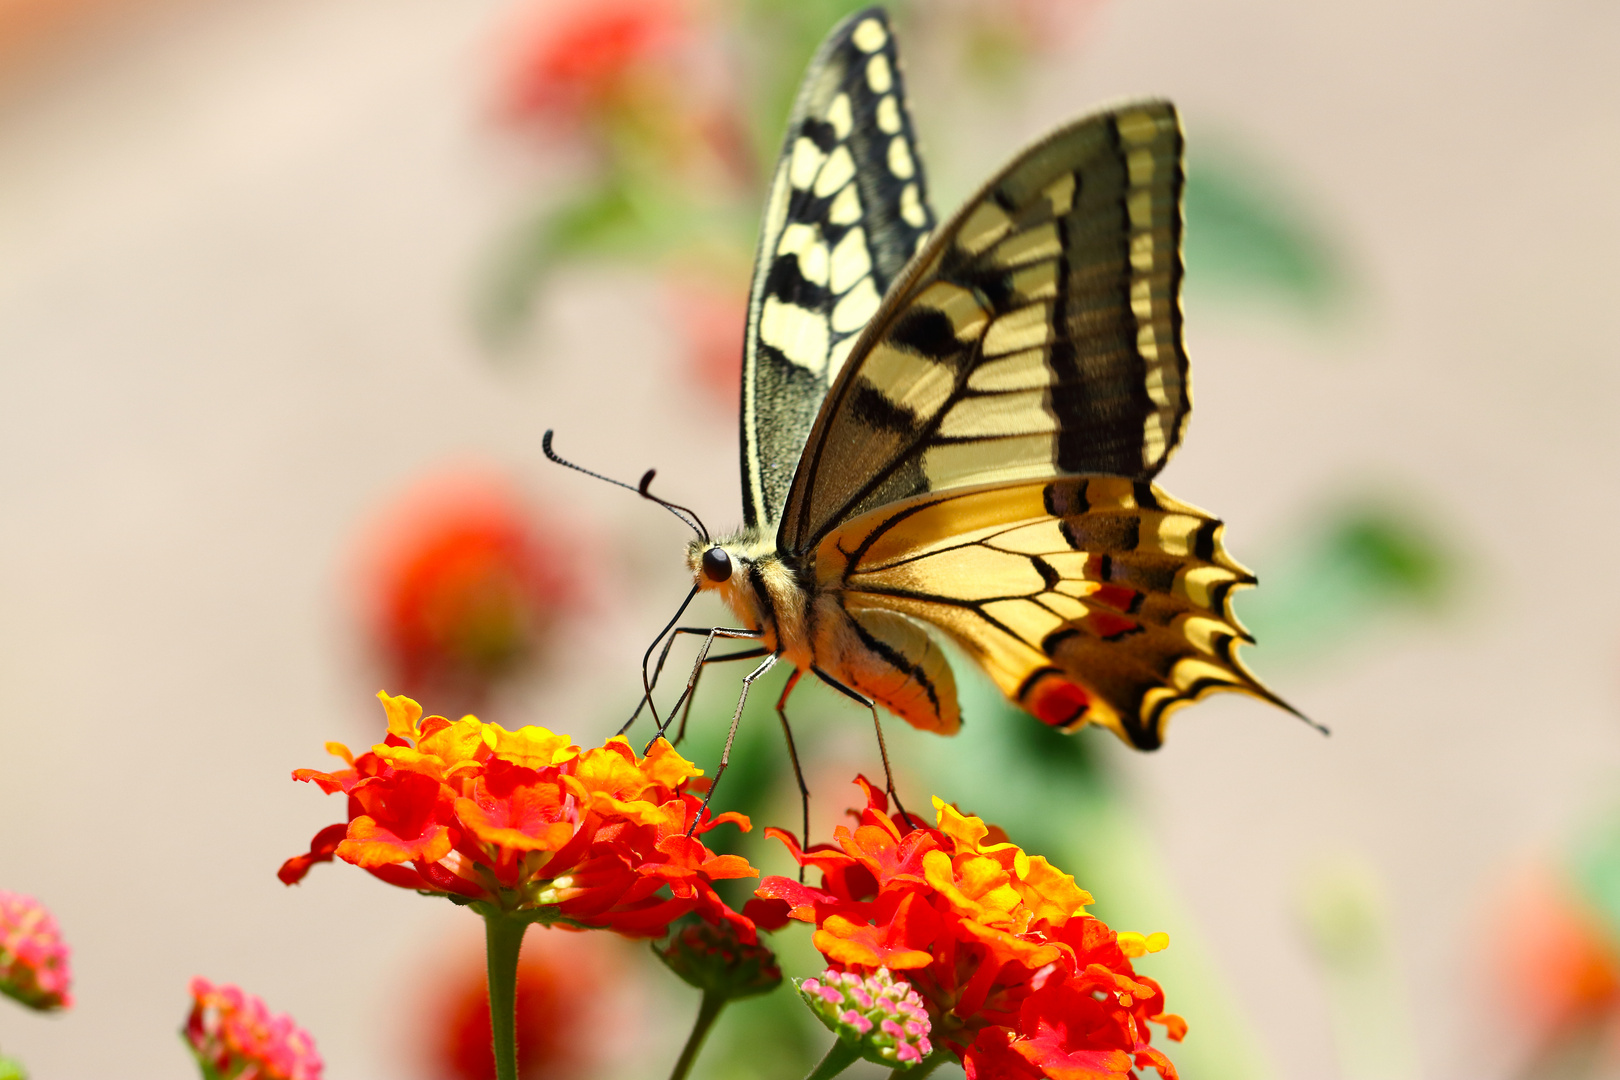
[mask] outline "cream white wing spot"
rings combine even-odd
[[[875,111],[875,116],[879,129],[885,133],[893,135],[900,132],[902,124],[897,99],[892,95],[886,95],[879,102]]]
[[[1155,263],[1155,245],[1153,233],[1149,231],[1144,231],[1133,237],[1131,241],[1129,257],[1133,270],[1142,273],[1151,271]]]
[[[997,318],[990,326],[984,338],[984,351],[987,356],[997,356],[1048,345],[1053,340],[1049,306],[1045,304],[1034,304],[1008,313]]]
[[[915,306],[934,309],[944,314],[951,323],[954,334],[959,341],[967,342],[978,338],[984,331],[990,316],[971,290],[947,281],[936,281],[920,293],[913,302]]]
[[[1126,158],[1127,172],[1129,183],[1133,186],[1146,186],[1152,182],[1156,166],[1155,158],[1151,149],[1140,148],[1129,151]]]
[[[839,145],[827,158],[815,180],[814,192],[817,197],[824,197],[832,195],[850,181],[855,176],[855,163],[847,145]]]
[[[877,309],[881,302],[870,277],[866,277],[849,290],[834,307],[831,320],[833,330],[838,333],[853,333],[863,328]]]
[[[890,140],[887,156],[889,170],[896,177],[903,180],[911,179],[915,172],[915,166],[907,142],[903,136],[898,135]]]
[[[827,122],[833,127],[835,135],[839,139],[847,138],[853,129],[853,121],[851,101],[847,93],[840,93],[834,99],[826,114]]]
[[[958,403],[946,413],[939,430],[941,436],[947,438],[992,438],[1038,432],[1054,432],[1058,430],[1057,418],[1044,406],[1045,389],[1035,390],[968,398]]]
[[[917,185],[909,182],[902,191],[900,203],[902,219],[914,227],[919,228],[926,224],[927,216],[921,203]],[[920,249],[927,240],[927,235],[918,237],[916,248]]]
[[[767,295],[762,309],[759,324],[760,340],[780,351],[790,362],[818,375],[826,368],[829,340],[827,321],[821,314]]]
[[[835,294],[843,294],[862,278],[870,274],[872,266],[863,228],[858,226],[850,229],[834,248],[831,257],[830,289]]]
[[[955,384],[955,370],[949,365],[939,363],[917,354],[880,343],[867,357],[861,368],[861,378],[890,401],[909,408],[920,417],[930,417],[942,407],[952,394]]]
[[[795,222],[784,229],[776,251],[779,256],[791,254],[796,256],[802,277],[810,283],[826,286],[828,282],[828,254],[826,246],[821,240],[819,229],[813,225]]]
[[[1075,175],[1069,172],[1044,189],[1043,193],[1048,200],[1054,215],[1060,217],[1068,214],[1073,206],[1073,197],[1076,185]]]
[[[827,366],[826,378],[829,383],[836,380],[858,340],[858,336],[853,334],[845,337],[832,347]]]
[[[1048,222],[1042,225],[1015,233],[999,243],[995,248],[991,257],[994,264],[1001,267],[1012,267],[1040,260],[1052,259],[1062,254],[1063,249],[1056,222]]]
[[[973,369],[968,378],[969,389],[981,392],[1003,392],[1027,390],[1046,387],[1052,382],[1052,373],[1047,363],[1047,349],[1035,348],[982,363]]]
[[[1056,297],[1058,290],[1058,267],[1056,261],[1049,260],[1018,270],[1011,276],[1010,281],[1013,290],[1026,301],[1048,300]]]
[[[828,212],[828,222],[837,225],[849,225],[860,221],[862,213],[860,199],[856,185],[850,184],[841,189],[830,204]]]
[[[788,169],[789,181],[794,188],[802,190],[808,189],[815,180],[827,157],[811,139],[801,136],[795,141]]]
[[[970,255],[976,255],[984,251],[1006,234],[1011,227],[1011,221],[1007,213],[992,201],[987,200],[974,209],[962,223],[957,238],[957,245]]]
[[[892,89],[893,83],[892,71],[887,57],[882,54],[872,55],[867,64],[866,71],[868,85],[873,92],[879,94],[886,94]]]
[[[861,22],[855,29],[851,38],[855,45],[864,52],[873,53],[884,47],[888,40],[888,35],[883,26],[878,20],[869,18]]]

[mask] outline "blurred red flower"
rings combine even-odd
[[[0,992],[40,1012],[71,1007],[69,951],[50,912],[32,897],[0,890]]]
[[[315,863],[341,858],[396,886],[475,902],[496,913],[535,912],[539,922],[612,930],[631,937],[661,937],[674,919],[693,911],[709,922],[731,921],[745,941],[754,941],[753,922],[728,908],[713,887],[715,880],[758,876],[741,856],[714,854],[698,838],[725,821],[749,829],[748,818],[731,812],[712,817],[701,805],[699,771],[660,737],[642,758],[619,736],[599,748],[581,750],[566,737],[532,725],[513,732],[470,716],[454,722],[439,716],[422,717],[422,708],[410,698],[379,695],[388,716],[388,738],[357,758],[340,743],[326,747],[350,766],[333,774],[301,768],[292,777],[347,795],[348,819],[318,832],[307,854],[287,860],[278,874],[285,884],[298,883]]]
[[[566,5],[547,4],[547,18],[535,20],[516,51],[504,96],[504,112],[516,118],[540,118],[567,125],[581,124],[623,105],[639,75],[651,64],[670,55],[678,45],[686,28],[684,14],[672,0],[601,0],[593,3],[578,2]]]
[[[537,928],[525,935],[517,974],[516,1019],[518,1073],[522,1080],[571,1080],[597,1074],[604,1055],[606,1033],[612,1018],[603,1006],[617,979],[612,939]],[[465,951],[440,960],[417,981],[429,990],[416,1025],[425,1074],[440,1080],[496,1080],[482,943],[467,938]]]
[[[286,1015],[270,1013],[262,1000],[231,985],[215,986],[201,977],[193,978],[190,989],[193,1002],[183,1033],[207,1079],[225,1080],[321,1080],[324,1066],[311,1037]]]
[[[1173,1041],[1185,1034],[1185,1022],[1166,1011],[1158,983],[1134,973],[1130,958],[1165,947],[1166,936],[1116,933],[1083,911],[1092,898],[1041,856],[1029,856],[987,824],[935,799],[937,827],[900,826],[888,815],[886,797],[859,778],[868,800],[857,828],[838,827],[834,845],[818,845],[802,853],[792,835],[773,828],[766,833],[782,841],[800,864],[823,871],[820,890],[784,877],[767,877],[755,894],[766,902],[750,911],[766,919],[768,904],[785,905],[787,917],[816,924],[813,943],[835,969],[867,975],[885,967],[902,976],[922,997],[934,1022],[932,1037],[961,1058],[970,1078],[1045,1076],[1070,1080],[1129,1076],[1134,1067],[1153,1067],[1167,1080],[1175,1080],[1174,1066],[1150,1042],[1149,1020],[1163,1025]]]
[[[581,562],[566,540],[543,528],[507,484],[494,477],[469,473],[444,475],[421,482],[382,516],[365,548],[364,563],[371,634],[392,683],[421,696],[431,694],[463,708],[479,708],[496,682],[519,672],[542,654],[560,617],[580,606],[584,592],[579,581]]]

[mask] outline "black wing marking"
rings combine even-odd
[[[813,60],[802,83],[767,202],[749,307],[742,381],[740,430],[744,523],[772,530],[779,520],[800,455],[829,387],[888,288],[934,227],[921,160],[909,114],[892,30],[882,9],[874,8],[852,15],[832,31]]]

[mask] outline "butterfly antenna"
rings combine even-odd
[[[633,491],[668,510],[696,533],[707,544],[710,540],[710,533],[695,512],[651,493],[649,486],[656,474],[656,469],[649,469],[641,479],[639,485],[634,486],[582,467],[561,457],[552,449],[553,430],[548,429],[542,437],[542,450],[546,457],[553,462],[605,482]]]

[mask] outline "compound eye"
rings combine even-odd
[[[726,551],[719,547],[711,547],[705,551],[702,557],[702,569],[705,576],[714,583],[722,583],[728,580],[732,573],[732,562]]]

